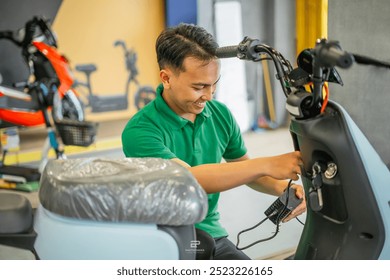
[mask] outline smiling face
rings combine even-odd
[[[183,62],[184,71],[176,71],[169,67],[160,70],[160,77],[164,87],[163,98],[170,108],[178,115],[190,121],[194,122],[197,114],[201,113],[205,107],[206,102],[212,100],[218,82],[220,77],[220,67],[219,60],[215,59],[205,62],[193,57],[186,57]]]

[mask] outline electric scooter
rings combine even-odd
[[[19,48],[24,59],[30,71],[29,81],[16,82],[13,87],[0,85],[0,113],[1,127],[19,126],[28,127],[40,126],[44,125],[47,129],[47,138],[43,148],[40,171],[42,171],[48,159],[48,150],[53,149],[57,158],[64,158],[63,150],[57,138],[58,132],[64,145],[88,146],[93,143],[96,134],[97,124],[85,121],[83,104],[72,87],[73,81],[68,62],[65,57],[58,52],[56,38],[47,21],[41,17],[34,17],[26,23],[24,28],[17,31],[0,31],[0,38],[10,41]],[[14,173],[19,176],[28,173],[28,168],[13,166],[5,166],[3,156],[3,164],[0,168],[0,173]]]
[[[304,163],[304,172],[302,177],[309,204],[306,223],[295,255],[295,259],[390,259],[390,189],[388,183],[390,176],[390,171],[364,135],[343,107],[335,102],[328,100],[329,93],[322,94],[323,85],[332,75],[333,67],[349,68],[354,62],[377,65],[373,59],[351,54],[342,50],[339,43],[334,41],[321,40],[317,42],[316,47],[308,52],[312,61],[312,71],[309,76],[313,84],[313,91],[308,99],[308,93],[302,89],[289,96],[287,100],[287,108],[293,117],[290,128],[295,148],[301,151]],[[388,69],[390,65],[382,65]]]
[[[298,68],[293,69],[288,61],[275,49],[247,37],[238,45],[219,48],[218,53],[219,58],[232,57],[254,61],[262,60],[260,54],[264,53],[274,64],[280,84],[287,99],[286,108],[292,117],[290,129],[295,149],[301,152],[304,164],[301,177],[308,203],[306,221],[294,258],[301,259],[390,259],[390,188],[388,183],[390,179],[390,171],[366,138],[342,106],[330,100],[327,86],[327,82],[342,84],[342,80],[334,67],[349,68],[354,62],[390,68],[388,64],[366,57],[349,53],[342,50],[339,43],[334,41],[320,40],[313,49],[305,50],[298,56]],[[307,89],[309,84],[311,90]]]
[[[86,107],[90,107],[93,113],[125,110],[129,107],[128,98],[131,83],[134,83],[136,87],[136,91],[134,94],[134,103],[138,111],[146,105],[156,97],[156,92],[151,86],[140,86],[140,85],[137,79],[138,71],[136,63],[137,61],[137,53],[132,49],[128,49],[125,42],[121,40],[114,41],[114,47],[120,46],[123,48],[126,68],[128,75],[123,94],[98,95],[93,92],[91,82],[91,74],[97,70],[96,64],[79,64],[75,66],[75,70],[84,73],[86,78],[85,82],[75,80],[73,86],[82,92],[83,89],[87,89],[87,100]]]

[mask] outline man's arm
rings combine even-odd
[[[293,152],[277,156],[250,159],[246,156],[242,157],[239,159],[225,163],[207,164],[192,167],[177,158],[173,160],[187,167],[207,193],[212,193],[225,191],[235,187],[256,182],[260,180],[259,184],[266,179],[258,179],[265,176],[269,176],[277,180],[282,180],[289,179],[298,180],[299,178],[300,168],[301,160],[299,152]],[[279,186],[277,190],[270,189],[271,184],[264,184],[264,188],[263,192],[278,195],[280,192]]]
[[[257,191],[268,194],[279,196],[283,193],[288,186],[289,182],[286,180],[278,180],[273,178],[269,176],[263,176],[258,178],[254,181],[246,184],[251,188]],[[297,198],[302,199],[301,204],[292,211],[282,222],[286,222],[302,214],[306,211],[306,205],[304,189],[301,185],[297,185],[293,183],[289,186],[295,190],[295,194]],[[237,160],[249,160],[249,156],[245,155]],[[299,163],[301,166],[302,162]]]
[[[250,159],[247,155],[235,160],[226,163],[212,164],[205,164],[194,167],[191,167],[186,163],[177,158],[171,159],[187,167],[207,193],[221,192],[227,190],[243,185],[247,185],[257,191],[276,196],[280,196],[287,187],[289,182],[285,179],[299,180],[300,166],[302,163],[299,152],[294,152],[278,156]],[[303,213],[306,211],[306,205],[303,187],[299,185],[292,184],[291,186],[295,191],[297,198],[303,198],[302,203],[287,217],[283,220],[286,222]]]

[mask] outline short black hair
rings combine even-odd
[[[213,36],[202,27],[192,24],[181,23],[179,25],[165,29],[159,36],[156,41],[156,48],[157,60],[161,71],[161,69],[167,66],[171,67],[175,70],[184,71],[183,62],[186,57],[192,57],[206,62],[216,58],[216,51],[218,45]]]

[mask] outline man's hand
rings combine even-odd
[[[299,151],[289,153],[280,155],[266,158],[266,163],[267,161],[265,172],[267,175],[279,180],[287,179],[298,180],[300,176],[298,176],[301,172],[301,167],[303,164],[301,157],[301,155]],[[264,162],[264,157],[263,160]]]
[[[292,219],[302,214],[306,211],[306,203],[304,190],[302,186],[294,184],[290,187],[295,190],[295,194],[297,198],[302,199],[302,202],[286,217],[283,221],[283,222],[287,222]]]

